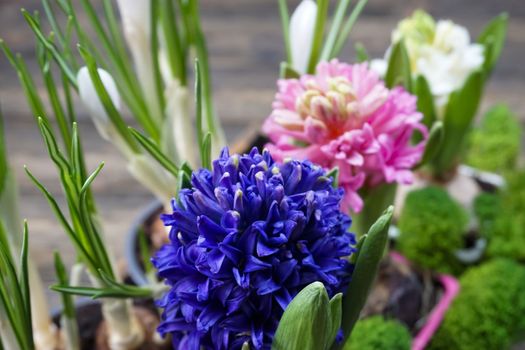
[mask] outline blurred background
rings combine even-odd
[[[219,115],[224,125],[230,142],[247,135],[247,131],[255,129],[269,113],[275,89],[275,83],[284,54],[277,0],[202,0],[202,21],[207,38],[211,62],[215,104]],[[439,1],[423,0],[370,0],[354,29],[341,59],[350,63],[354,60],[353,45],[358,41],[363,43],[372,57],[382,57],[390,39],[390,34],[397,22],[417,8],[423,8],[436,18],[448,18],[468,28],[474,40],[490,18],[506,10],[510,16],[509,30],[505,48],[487,89],[481,112],[496,102],[506,103],[525,123],[525,3],[521,0],[443,0]],[[45,200],[24,174],[22,165],[27,165],[38,178],[60,199],[60,190],[55,168],[47,156],[36,123],[28,108],[16,74],[3,54],[0,54],[0,102],[6,123],[7,144],[11,163],[17,175],[21,194],[20,201],[22,216],[29,220],[32,255],[47,284],[54,283],[52,251],[59,250],[66,261],[72,262],[74,258],[73,250]],[[93,186],[108,239],[118,256],[122,256],[127,233],[136,215],[154,198],[127,173],[124,161],[114,147],[101,139],[87,115],[80,108],[79,127],[82,134],[89,169],[93,169],[102,160],[107,165]],[[0,35],[14,50],[25,57],[31,69],[37,72],[37,65],[34,53],[34,39],[20,12],[22,6],[30,11],[41,10],[38,0],[0,0]],[[58,305],[58,295],[50,293],[53,308]],[[299,1],[289,0],[290,11]]]

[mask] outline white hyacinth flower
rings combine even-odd
[[[80,97],[83,103],[94,123],[100,135],[106,140],[116,145],[117,147],[128,159],[132,156],[133,152],[112,123],[98,95],[88,71],[87,67],[82,67],[77,74],[77,80]],[[120,95],[113,77],[109,73],[98,67],[98,73],[102,82],[116,109],[120,111]]]
[[[315,25],[317,13],[317,5],[315,1],[311,0],[303,0],[299,5],[291,16],[289,29],[290,35],[290,45],[292,60],[292,65],[297,72],[304,74],[307,70],[312,48],[312,43],[315,29]]]
[[[442,20],[435,22],[433,18],[423,11],[417,10],[412,16],[401,21],[392,34],[392,43],[404,39],[411,64],[412,74],[424,76],[428,82],[433,95],[438,112],[443,110],[451,93],[462,87],[469,75],[483,65],[484,60],[483,45],[476,43],[472,43],[467,29],[448,20]],[[370,66],[374,71],[383,76],[386,72],[387,63],[390,55],[390,49],[386,52],[384,60],[372,60]]]
[[[481,67],[484,61],[483,48],[482,44],[471,43],[468,31],[463,27],[456,25],[451,21],[447,20],[437,22],[434,40],[431,46],[425,46],[420,50],[420,54],[417,60],[417,72],[423,75],[428,81],[432,91],[435,96],[446,96],[457,89],[461,88],[467,78],[472,72]]]

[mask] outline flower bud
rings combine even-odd
[[[307,69],[311,53],[313,38],[315,29],[315,25],[317,13],[317,4],[312,0],[303,0],[296,9],[292,15],[290,21],[290,42],[292,61],[294,69],[300,73],[305,73]]]

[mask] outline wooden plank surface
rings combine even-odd
[[[217,110],[223,121],[230,141],[241,134],[244,128],[265,118],[270,110],[279,63],[284,55],[276,0],[202,0],[203,24],[208,37]],[[521,0],[444,0],[440,1],[422,0],[370,0],[351,37],[351,41],[341,58],[347,61],[353,60],[352,43],[358,41],[363,42],[373,57],[381,57],[389,41],[391,31],[399,19],[409,14],[417,7],[423,7],[437,17],[450,18],[468,27],[474,37],[478,34],[485,23],[501,11],[508,11],[511,17],[507,44],[487,90],[482,110],[497,102],[506,102],[525,121],[525,64],[525,3]],[[22,168],[25,163],[56,194],[61,193],[55,170],[45,154],[39,133],[27,106],[16,76],[4,56],[0,54],[0,99],[6,120],[7,140],[11,161],[20,184],[22,216],[29,218],[32,254],[47,284],[54,281],[52,269],[52,250],[59,250],[69,263],[74,259],[73,250],[42,197],[24,175]],[[83,135],[87,161],[91,170],[102,160],[106,162],[106,167],[94,187],[110,246],[121,257],[126,233],[133,219],[152,198],[150,194],[134,181],[126,170],[124,161],[111,145],[101,140],[84,112],[80,111],[80,128]],[[0,0],[0,36],[17,52],[22,53],[33,71],[37,73],[34,55],[34,40],[19,11],[22,6],[30,10],[41,9],[36,0]],[[50,293],[50,301],[55,308],[58,304],[57,296]],[[299,1],[288,1],[294,5]]]

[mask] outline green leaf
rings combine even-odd
[[[131,137],[127,131],[126,123],[124,121],[119,111],[118,111],[101,80],[95,60],[91,53],[81,46],[78,46],[80,54],[84,60],[94,87],[100,100],[103,105],[109,119],[122,138],[133,152],[138,153],[140,152],[135,140]]]
[[[354,47],[356,54],[356,61],[360,63],[369,61],[369,56],[367,51],[363,44],[359,42],[357,42]]]
[[[185,87],[187,83],[186,78],[186,57],[183,46],[177,23],[177,19],[172,0],[162,0],[160,5],[161,7],[161,22],[163,31],[167,57],[172,73],[179,81]]]
[[[478,38],[478,42],[484,45],[485,49],[484,52],[485,60],[483,66],[483,70],[488,74],[492,71],[501,54],[505,41],[508,24],[508,13],[502,13],[493,19],[483,30]]]
[[[131,134],[136,140],[153,158],[169,172],[175,177],[177,177],[179,172],[178,168],[159,148],[152,140],[146,137],[132,127],[128,127]]]
[[[152,296],[152,291],[147,288],[132,286],[126,286],[130,288],[123,288],[120,286],[112,286],[105,288],[81,287],[62,285],[54,285],[49,288],[55,291],[62,293],[89,297],[93,299],[108,298],[116,298],[120,299],[135,298],[147,298]]]
[[[202,160],[202,167],[211,170],[211,133],[207,132],[203,139],[202,152],[201,158]]]
[[[76,76],[71,70],[66,60],[52,42],[48,40],[42,32],[40,26],[35,18],[28,13],[25,9],[22,9],[22,14],[37,38],[52,55],[55,60],[62,71],[67,77],[72,85],[77,88]]]
[[[311,50],[309,59],[308,64],[307,72],[313,74],[318,63],[321,55],[321,46],[322,46],[325,29],[325,24],[328,14],[329,0],[317,0],[317,12],[315,25],[314,30],[314,36],[312,42]]]
[[[434,98],[427,80],[424,76],[418,75],[414,83],[414,93],[417,97],[417,110],[423,114],[423,124],[430,129],[434,123],[436,119],[436,113],[434,103]],[[417,142],[423,138],[418,134],[418,138],[413,141]]]
[[[272,343],[272,350],[323,350],[328,348],[332,329],[332,324],[331,309],[329,302],[328,295],[324,286],[321,282],[313,282],[300,291],[287,307],[280,321]]]
[[[368,0],[359,0],[352,11],[340,33],[336,42],[329,58],[336,58],[340,53],[344,46],[348,40],[349,35],[354,25],[365,6]]]
[[[392,88],[399,85],[404,87],[408,91],[412,91],[412,82],[411,69],[409,57],[403,40],[399,40],[392,48],[392,51],[388,62],[388,66],[387,71],[385,77],[385,83],[388,88]]]
[[[280,67],[280,78],[285,79],[296,79],[300,77],[300,74],[296,71],[293,68],[289,63],[285,62],[281,62]]]
[[[431,163],[435,176],[441,177],[451,170],[458,161],[468,132],[477,111],[480,102],[484,84],[484,77],[482,71],[476,71],[469,76],[461,89],[454,92],[449,96],[449,101],[447,105],[443,121],[444,131],[442,145],[440,150]]]
[[[331,330],[326,339],[327,341],[326,345],[327,350],[334,342],[337,334],[341,326],[342,316],[342,293],[338,293],[331,299],[329,303],[331,322]]]
[[[286,59],[286,63],[292,64],[291,49],[290,41],[289,24],[290,19],[288,11],[287,0],[278,0],[280,17],[285,47]]]
[[[427,140],[422,158],[419,164],[415,167],[416,169],[432,161],[433,158],[437,155],[441,148],[444,136],[444,131],[443,124],[440,120],[434,123],[431,129]]]
[[[343,297],[342,307],[343,313],[341,324],[345,340],[347,340],[353,328],[366,301],[369,292],[375,279],[379,265],[385,251],[388,238],[388,231],[393,214],[393,206],[390,206],[376,222],[372,226],[367,233],[367,237],[363,240],[361,248],[358,254],[350,284],[346,293]],[[333,348],[339,349],[343,347],[344,341],[339,345],[334,344]]]
[[[339,0],[334,14],[332,24],[324,45],[320,60],[325,61],[329,60],[334,49],[335,44],[340,33],[347,10],[350,4],[351,0]]]
[[[2,195],[4,186],[6,182],[8,170],[8,164],[6,146],[4,130],[4,126],[3,115],[0,108],[0,196]]]
[[[59,284],[63,285],[67,285],[69,280],[66,269],[62,260],[59,253],[56,250],[54,253],[54,261],[55,271]],[[76,314],[73,299],[70,294],[62,293],[62,301],[63,313],[67,318],[74,319]]]
[[[328,171],[326,175],[328,178],[332,178],[332,186],[335,188],[339,187],[339,168],[337,167],[335,167]]]
[[[20,285],[21,293],[25,307],[23,312],[25,313],[26,317],[26,323],[25,325],[26,329],[32,329],[31,297],[30,290],[29,278],[28,261],[29,250],[28,231],[28,227],[27,220],[24,220],[23,238],[20,257],[19,281]],[[33,343],[33,336],[32,332],[28,332],[29,343]]]

